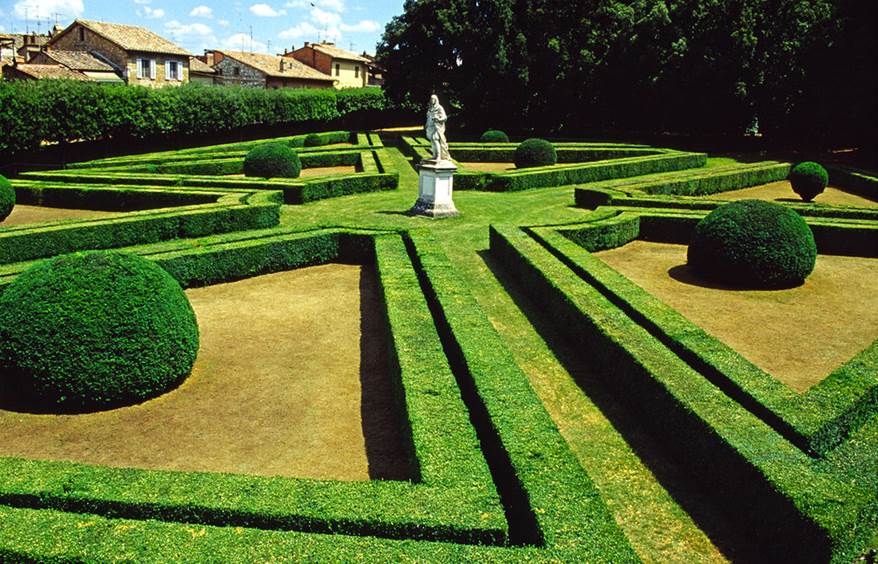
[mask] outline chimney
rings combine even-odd
[[[305,43],[304,41],[304,46],[305,48],[309,47],[310,43],[306,41]]]
[[[282,58],[280,61],[280,71],[283,72],[285,71],[285,62]]]
[[[212,67],[215,63],[215,55],[214,51],[209,50],[205,50],[204,60],[206,64],[207,64]]]

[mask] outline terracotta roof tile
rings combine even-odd
[[[118,45],[127,51],[182,55],[190,56],[188,52],[166,39],[142,27],[122,24],[100,22],[88,20],[77,19],[74,23],[79,23],[89,29]]]
[[[361,55],[337,47],[333,44],[319,43],[314,43],[310,45],[316,50],[324,53],[334,58],[352,61],[369,63],[369,60]]]
[[[88,77],[79,71],[73,70],[61,65],[23,64],[19,64],[14,68],[19,72],[37,79],[67,79],[85,81],[90,81]]]
[[[196,57],[190,57],[190,63],[189,67],[190,73],[215,74],[216,71],[209,65]]]
[[[114,68],[109,64],[99,59],[90,53],[83,51],[72,51],[47,49],[45,52],[46,56],[60,64],[72,69],[82,71],[108,71],[113,72]]]
[[[332,77],[316,70],[291,58],[264,54],[224,50],[220,52],[226,56],[259,70],[272,77],[296,78],[334,82]],[[282,62],[284,70],[280,71]]]

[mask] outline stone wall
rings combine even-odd
[[[242,63],[229,57],[223,57],[220,61],[216,63],[214,67],[217,72],[216,78],[217,84],[228,85],[239,85],[262,88],[266,88],[266,76],[263,72]],[[235,74],[235,69],[237,69],[238,75]]]

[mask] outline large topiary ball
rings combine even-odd
[[[519,144],[515,151],[514,158],[514,162],[517,168],[522,168],[546,166],[557,164],[557,154],[553,145],[549,142],[545,140],[537,138],[531,138]]]
[[[5,220],[11,212],[16,202],[16,195],[14,189],[9,181],[4,176],[0,175],[0,221]]]
[[[322,137],[319,134],[313,133],[306,136],[303,142],[303,146],[309,147],[320,146],[325,144]]]
[[[798,164],[792,168],[789,174],[789,178],[794,192],[800,196],[804,201],[809,202],[815,197],[824,191],[828,183],[828,174],[824,167],[815,162],[807,161]]]
[[[244,176],[271,178],[276,177],[297,178],[301,171],[301,161],[297,153],[290,147],[282,143],[267,143],[256,146],[247,153],[244,160]]]
[[[25,399],[50,410],[65,411],[92,410],[137,403],[164,393],[179,384],[191,371],[199,346],[199,332],[193,309],[177,281],[158,265],[139,256],[115,252],[93,251],[62,256],[31,267],[14,280],[0,295],[0,362],[2,378]]]
[[[490,143],[507,143],[510,141],[508,135],[504,131],[498,130],[487,130],[481,135],[480,140],[481,142]]]
[[[714,210],[698,223],[688,249],[688,262],[698,275],[705,279],[730,285],[752,288],[785,288],[800,285],[814,269],[817,251],[812,231],[797,212],[778,204],[756,200],[744,200],[724,205]]]

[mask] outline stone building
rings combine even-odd
[[[51,49],[42,51],[32,57],[30,63],[34,65],[60,65],[82,74],[89,80],[104,83],[123,83],[122,79],[110,63],[89,52],[83,51],[68,51]]]
[[[189,81],[192,83],[197,83],[207,85],[215,85],[215,80],[216,72],[214,68],[199,58],[194,56],[190,58],[189,65]]]
[[[368,67],[370,63],[368,59],[358,54],[337,47],[332,42],[314,43],[305,42],[303,47],[284,54],[284,58],[291,58],[301,62],[310,67],[330,76],[336,80],[336,88],[364,87],[368,85]]]
[[[45,47],[46,51],[86,52],[96,59],[107,63],[126,83],[154,87],[179,85],[189,81],[189,68],[190,54],[170,41],[142,27],[77,19],[66,28],[52,37]]]
[[[212,61],[216,72],[215,81],[221,85],[239,85],[271,89],[280,88],[331,88],[335,82],[332,77],[289,58],[274,55],[224,50],[208,51],[207,56],[208,65]]]

